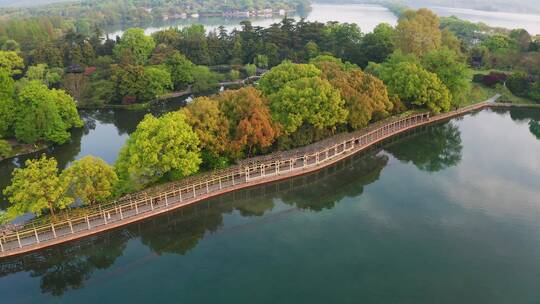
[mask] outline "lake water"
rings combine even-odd
[[[487,110],[410,133],[378,149],[363,153],[317,173],[233,193],[92,238],[9,260],[0,261],[0,293],[3,303],[356,303],[536,303],[540,297],[538,282],[540,275],[540,157],[540,111],[525,110],[499,111]]]
[[[354,23],[358,24],[363,32],[371,32],[379,23],[387,23],[393,25],[397,24],[397,17],[391,13],[388,9],[376,5],[354,4],[335,5],[333,4],[313,4],[311,11],[301,14],[294,14],[288,16],[296,19],[305,18],[310,21],[316,21],[324,23],[331,21]],[[202,24],[210,31],[216,29],[222,24],[229,32],[235,28],[240,28],[239,23],[243,20],[250,20],[254,26],[269,27],[271,24],[278,23],[284,18],[277,15],[271,18],[227,18],[217,17],[193,19],[180,19],[152,26],[145,27],[145,33],[149,35],[157,31],[173,27],[184,27],[193,24]],[[109,31],[112,38],[117,35],[121,36],[122,30],[117,29]]]
[[[470,9],[442,7],[431,7],[429,8],[441,16],[455,16],[459,18],[473,22],[482,22],[491,26],[512,29],[522,28],[527,30],[530,34],[535,35],[540,34],[540,15],[534,14],[511,13],[501,12],[494,12]]]

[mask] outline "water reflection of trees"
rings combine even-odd
[[[510,116],[513,121],[520,122],[524,122],[528,124],[530,133],[536,138],[540,140],[540,110],[536,109],[517,108],[510,110]]]
[[[313,176],[321,174],[327,178],[320,179],[307,188],[302,186],[297,190],[290,192],[284,193],[280,196],[284,203],[297,206],[297,208],[314,211],[320,211],[333,208],[336,204],[346,197],[357,197],[362,194],[365,186],[378,180],[381,172],[388,162],[388,157],[385,155],[367,155],[356,158],[354,157],[326,170],[290,181],[293,183],[306,182]]]
[[[455,166],[461,161],[462,153],[462,146],[461,135],[458,127],[452,122],[448,122],[443,124],[430,127],[424,132],[410,139],[397,144],[391,145],[384,149],[394,156],[394,157],[403,162],[412,162],[418,169],[429,172],[436,172],[451,167]]]
[[[243,216],[261,216],[273,209],[275,200],[280,198],[286,203],[298,208],[317,211],[332,207],[344,197],[361,195],[364,186],[376,180],[388,160],[386,156],[378,156],[372,153],[364,156],[359,155],[317,173],[249,189],[238,191],[157,217],[110,232],[69,244],[54,247],[20,257],[6,260],[0,262],[0,277],[23,271],[30,272],[31,276],[40,278],[41,292],[56,295],[61,295],[68,290],[80,288],[97,270],[110,268],[123,253],[129,240],[133,238],[140,238],[141,242],[157,254],[173,253],[183,255],[193,249],[206,234],[217,231],[223,224],[224,215],[236,212]]]

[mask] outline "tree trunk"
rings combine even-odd
[[[49,202],[49,208],[52,216],[54,219],[55,215],[54,208],[52,202]]]

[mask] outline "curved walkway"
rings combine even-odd
[[[44,224],[33,223],[32,228],[8,232],[0,238],[0,258],[21,254],[89,236],[135,222],[215,196],[240,189],[254,186],[309,173],[331,165],[388,138],[414,128],[486,108],[491,107],[499,96],[494,96],[490,100],[443,114],[432,116],[427,113],[421,113],[402,118],[394,118],[371,126],[353,133],[341,134],[308,147],[246,160],[238,166],[212,174],[202,174],[182,181],[153,188],[108,204],[84,209],[86,214],[66,218],[59,222]]]

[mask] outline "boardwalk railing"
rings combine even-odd
[[[294,150],[246,160],[239,165],[216,173],[198,175],[181,181],[150,189],[107,204],[81,209],[85,212],[77,216],[68,212],[63,219],[52,223],[38,223],[26,224],[24,229],[4,232],[0,239],[0,257],[6,257],[31,251],[87,236],[118,227],[178,208],[220,194],[255,185],[311,172],[334,163],[387,138],[413,128],[446,119],[489,106],[489,101],[431,117],[428,113],[416,114],[402,118],[394,118],[353,133],[342,134],[307,147]]]

